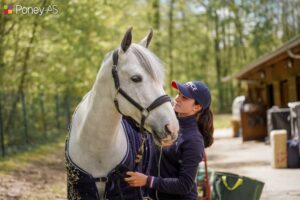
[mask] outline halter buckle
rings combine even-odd
[[[113,64],[112,69],[113,71],[117,71],[117,65]]]
[[[146,118],[149,116],[150,112],[148,109],[143,109],[141,112],[142,116]]]

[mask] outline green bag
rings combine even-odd
[[[213,186],[212,199],[215,200],[259,200],[264,186],[264,183],[262,182],[248,177],[242,176],[235,174],[223,172],[215,172],[215,178],[214,176]]]

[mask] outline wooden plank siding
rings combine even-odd
[[[262,105],[263,109],[265,109],[256,114],[261,117],[267,117],[267,109],[268,109],[274,106],[283,107],[288,107],[288,102],[300,101],[300,35],[293,39],[267,55],[260,58],[251,63],[241,70],[235,77],[239,80],[244,82],[247,86],[247,92],[246,97],[250,103]],[[262,124],[258,124],[254,126],[249,126],[249,121],[251,117],[254,117],[254,113],[248,112],[241,112],[241,124],[243,139],[243,141],[250,139],[259,139],[257,136],[263,138],[268,135],[267,130],[267,125],[266,121]],[[290,50],[293,54],[289,53]]]
[[[290,43],[286,45],[288,47],[292,46],[292,48],[284,49],[284,46],[279,48],[281,52],[273,57],[269,55],[265,57],[269,59],[259,58],[264,61],[260,63],[258,61],[254,61],[254,65],[250,65],[248,70],[243,69],[236,77],[240,80],[246,82],[248,88],[247,97],[254,103],[261,103],[265,105],[269,108],[275,105],[281,107],[287,107],[288,102],[296,101],[300,101],[300,59],[291,58],[287,52],[290,49],[294,55],[300,55],[300,35],[299,38]],[[259,63],[256,67],[255,63]],[[293,42],[295,45],[293,46]]]

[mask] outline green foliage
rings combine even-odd
[[[153,42],[159,46],[152,45],[159,56],[166,64],[166,86],[169,82],[170,62],[168,56],[170,52],[168,40],[169,36],[168,28],[170,23],[168,17],[170,9],[169,1],[145,1],[141,0],[131,1],[118,0],[114,1],[77,0],[67,1],[51,1],[15,1],[14,5],[20,4],[24,6],[43,6],[56,5],[58,9],[58,14],[46,14],[39,16],[31,14],[22,15],[18,14],[8,16],[0,15],[2,24],[0,46],[0,59],[4,66],[0,68],[1,91],[17,91],[22,77],[22,73],[26,73],[25,79],[25,91],[36,93],[42,91],[53,93],[70,93],[81,96],[85,94],[92,85],[103,58],[106,53],[118,46],[125,30],[130,26],[134,26],[134,40],[138,42],[154,24],[154,2],[159,3],[159,27],[155,29]],[[294,10],[299,11],[299,2],[291,1],[283,7],[283,3],[276,4],[271,1],[252,0],[234,1],[198,1],[191,0],[187,1],[175,1],[173,11],[173,46],[172,50],[174,74],[172,78],[181,81],[199,79],[208,83],[212,90],[216,90],[224,85],[224,91],[237,86],[230,83],[216,85],[217,79],[234,74],[251,61],[273,49],[283,42],[299,33],[299,17]],[[231,103],[232,98],[238,94],[232,94],[228,99],[222,98],[227,106]],[[220,71],[215,69],[217,55],[221,63]],[[30,42],[35,24],[36,30],[33,43]],[[215,52],[215,45],[220,47],[220,53]],[[217,109],[217,102],[214,100],[214,109]],[[23,70],[25,63],[27,63],[26,72]],[[215,38],[217,32],[220,38]],[[30,55],[26,57],[27,49]],[[283,33],[288,32],[288,36]]]
[[[58,14],[44,13],[43,15],[25,14],[0,15],[0,94],[14,94],[18,97],[7,101],[2,101],[2,107],[6,114],[2,120],[6,125],[8,118],[19,105],[19,113],[15,114],[14,119],[22,119],[20,94],[25,94],[29,102],[35,102],[34,98],[42,94],[54,97],[55,95],[81,97],[91,88],[102,61],[106,53],[118,47],[125,31],[130,26],[134,27],[134,42],[139,42],[152,26],[154,30],[153,43],[149,46],[165,64],[165,80],[167,92],[171,94],[169,83],[173,78],[179,81],[202,80],[208,84],[211,89],[213,97],[212,109],[216,112],[226,112],[230,111],[232,101],[235,96],[240,94],[241,89],[235,80],[223,81],[236,73],[248,63],[271,51],[300,32],[300,2],[295,0],[275,2],[271,0],[233,0],[229,1],[209,0],[166,1],[156,0],[147,1],[143,0],[100,0],[77,0],[61,1],[57,0],[35,1],[31,0],[25,1],[20,0],[9,3],[17,5],[36,7],[47,7],[55,4],[58,9]],[[31,119],[38,119],[34,123],[30,122],[29,127],[34,128],[40,132],[43,128],[43,116],[37,106],[32,105],[32,109],[28,114]],[[54,119],[55,113],[52,98],[46,98],[44,106],[49,108],[46,112],[45,120]],[[76,104],[72,103],[70,113],[74,110]],[[21,121],[13,129],[20,129]],[[49,125],[48,129],[53,129],[54,125]]]

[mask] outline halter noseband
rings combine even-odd
[[[121,112],[119,108],[119,104],[117,98],[117,96],[119,93],[133,105],[138,109],[140,110],[142,116],[140,124],[140,131],[142,135],[142,143],[138,151],[138,154],[136,159],[136,163],[139,163],[142,158],[144,146],[145,139],[144,126],[145,121],[149,115],[151,111],[158,107],[164,103],[172,101],[168,95],[163,95],[154,100],[146,109],[142,106],[127,94],[120,86],[120,81],[119,79],[117,66],[118,64],[118,49],[116,49],[113,53],[113,58],[112,75],[113,77],[116,90],[116,93],[114,98],[114,102],[115,106],[119,113],[123,115]]]

